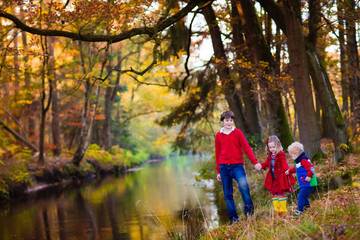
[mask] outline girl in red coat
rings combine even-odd
[[[261,164],[262,169],[269,168],[265,179],[265,183],[264,187],[269,190],[272,195],[272,201],[274,206],[275,214],[284,215],[287,211],[286,204],[287,198],[285,194],[287,192],[294,192],[292,187],[296,182],[295,178],[291,175],[286,175],[285,173],[289,168],[281,143],[277,136],[273,135],[268,137],[266,141],[266,145],[265,150],[268,156],[266,161]]]

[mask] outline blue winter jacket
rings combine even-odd
[[[306,155],[304,151],[303,153],[299,155],[295,161],[297,177],[299,183],[299,187],[301,188],[306,187],[311,187],[316,186],[318,185],[317,180],[315,174],[314,168],[312,165],[311,170],[313,173],[313,175],[310,182],[305,181],[307,173],[308,173],[306,169],[301,165],[301,161],[304,159],[306,159],[312,164],[310,160]]]

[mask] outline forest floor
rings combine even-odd
[[[323,162],[316,165],[317,167],[316,171],[320,190],[313,194],[311,202],[311,209],[304,211],[303,215],[299,217],[293,217],[292,214],[296,209],[297,204],[296,200],[297,194],[293,194],[292,199],[288,199],[288,213],[283,216],[275,216],[272,207],[271,201],[268,201],[267,206],[257,206],[254,215],[246,219],[242,214],[239,223],[231,226],[227,223],[209,231],[205,235],[201,237],[201,240],[219,239],[284,239],[304,239],[308,240],[315,239],[360,239],[360,154],[348,154],[344,160],[342,165],[336,166],[332,163],[332,159],[323,160]]]
[[[243,218],[236,224],[231,226],[224,225],[214,229],[201,238],[202,240],[217,239],[296,239],[304,239],[308,240],[315,239],[360,239],[360,204],[359,187],[347,186],[338,189],[330,191],[324,195],[321,199],[312,201],[311,209],[304,212],[302,216],[295,218],[291,216],[292,209],[296,210],[296,205],[288,206],[289,213],[281,217],[274,215],[271,210],[265,209],[255,211],[255,214],[247,219]]]

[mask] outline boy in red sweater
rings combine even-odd
[[[250,193],[249,187],[244,169],[243,152],[248,157],[255,167],[256,170],[260,170],[262,166],[258,162],[253,153],[253,152],[241,130],[234,128],[234,113],[230,109],[221,114],[220,119],[224,127],[216,134],[215,141],[215,154],[216,160],[217,180],[222,182],[225,200],[230,221],[230,224],[237,223],[239,219],[233,197],[233,178],[237,183],[242,197],[244,208],[243,210],[246,217],[254,213],[254,208]]]

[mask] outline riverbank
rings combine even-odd
[[[248,239],[266,239],[270,240],[285,239],[304,239],[308,240],[321,239],[359,239],[360,235],[360,203],[359,186],[346,186],[338,189],[330,191],[319,199],[312,201],[311,209],[307,210],[302,216],[294,218],[290,213],[296,209],[296,203],[288,206],[289,213],[283,217],[274,216],[272,209],[264,207],[256,209],[255,214],[247,219],[241,217],[240,222],[232,226],[223,225],[207,233],[201,240],[220,239],[235,240]]]
[[[99,178],[111,174],[120,174],[138,167],[147,161],[128,163],[124,164],[124,161],[103,161],[102,159],[88,158],[84,158],[78,166],[74,165],[71,158],[63,157],[58,157],[56,158],[47,158],[45,164],[38,164],[36,159],[29,160],[15,159],[11,161],[2,162],[0,173],[0,201],[5,202],[22,196],[32,192],[56,185],[66,185],[76,181],[79,182],[87,180]],[[151,161],[160,161],[157,159],[155,160],[148,160]]]
[[[288,214],[282,217],[276,217],[273,212],[270,194],[263,187],[265,176],[264,174],[258,174],[250,170],[247,173],[253,199],[255,206],[255,214],[247,220],[242,214],[239,223],[233,226],[229,226],[228,223],[224,223],[218,227],[209,231],[206,235],[202,236],[201,240],[220,239],[308,239],[360,239],[360,154],[348,154],[340,165],[335,165],[332,158],[318,160],[315,164],[315,169],[319,184],[317,191],[310,196],[311,200],[312,208],[304,213],[301,217],[294,218],[290,215],[296,210],[298,190],[288,195]],[[236,193],[235,199],[241,199],[237,190]],[[249,169],[254,168],[249,165]]]

